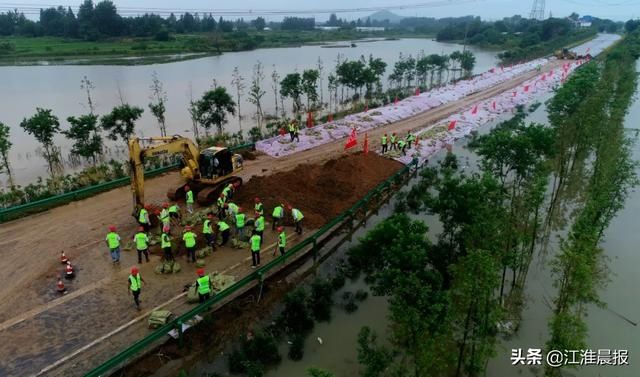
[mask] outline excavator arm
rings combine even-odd
[[[194,143],[189,139],[178,136],[171,137],[162,137],[134,138],[130,139],[128,144],[129,149],[131,180],[131,187],[133,199],[134,217],[137,217],[138,212],[145,205],[144,190],[144,162],[147,157],[159,156],[169,154],[180,154],[184,161],[185,167],[182,171],[182,175],[188,180],[196,180],[200,178],[199,160],[200,152]]]

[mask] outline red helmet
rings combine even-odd
[[[243,212],[244,211],[243,207],[239,207],[238,210],[238,212]]]
[[[212,217],[213,219],[213,214],[212,213],[208,213],[207,216],[207,218],[211,219]]]
[[[163,228],[163,232],[165,233],[169,233],[170,231],[170,230],[169,226],[164,226]]]
[[[145,204],[144,207],[144,208],[148,210],[152,207],[148,204]]]
[[[185,231],[189,231],[191,230],[191,226],[189,225],[185,225],[184,229]]]
[[[139,271],[137,267],[135,266],[134,265],[131,269],[131,274],[134,275],[138,274]]]
[[[169,206],[170,205],[166,202],[163,203],[163,208],[168,208]]]
[[[254,199],[255,203],[259,203],[260,202],[260,198],[258,197],[257,197]]]
[[[144,232],[144,227],[143,226],[139,226],[138,231],[142,232],[143,230]]]
[[[189,191],[190,189],[191,188],[187,185],[185,185],[184,188],[185,191]]]
[[[203,268],[199,268],[197,271],[197,275],[200,276],[204,276],[205,272]]]
[[[279,226],[277,229],[278,232],[281,232],[285,229],[281,226]]]
[[[110,225],[109,227],[109,231],[111,232],[115,232],[116,231],[116,227],[114,225]]]
[[[224,208],[228,208],[229,205],[226,201],[224,204]]]
[[[219,196],[219,198],[224,198],[224,194],[222,192]]]

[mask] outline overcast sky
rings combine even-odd
[[[391,11],[404,16],[428,16],[437,18],[451,16],[478,15],[485,19],[498,19],[516,14],[528,16],[534,0],[348,0],[214,0],[113,0],[118,7],[162,8],[175,9],[240,9],[244,10],[273,9],[299,10],[312,9],[352,8],[431,3],[437,3],[441,5],[426,8],[404,9],[395,9]],[[550,10],[555,17],[567,16],[573,11],[583,15],[589,15],[620,20],[640,17],[640,0],[546,0],[546,15]],[[13,0],[5,2],[0,0],[0,4],[15,3],[46,5],[56,4],[77,6],[81,0]],[[342,13],[338,17],[353,19],[360,17],[366,17],[367,13]],[[329,16],[319,12],[313,15],[319,20],[325,20]],[[274,20],[281,17],[265,17]]]

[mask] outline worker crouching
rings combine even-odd
[[[201,268],[197,270],[198,277],[196,281],[196,286],[198,291],[199,301],[201,303],[205,302],[206,300],[210,298],[212,290],[212,283],[209,275],[205,275],[205,270]]]

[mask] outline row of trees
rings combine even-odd
[[[80,5],[76,14],[70,7],[63,7],[40,9],[39,21],[32,21],[23,14],[16,11],[9,11],[5,13],[0,13],[0,35],[47,36],[54,36],[92,40],[110,37],[127,36],[146,37],[151,36],[161,39],[169,33],[217,32],[231,32],[235,30],[246,30],[250,28],[257,30],[263,30],[266,26],[265,18],[259,17],[248,22],[241,18],[233,21],[225,20],[221,17],[216,19],[210,14],[199,15],[187,12],[178,16],[171,14],[166,18],[153,14],[146,14],[134,17],[123,17],[119,15],[115,4],[109,0],[103,0],[94,4],[92,0],[84,0]]]

